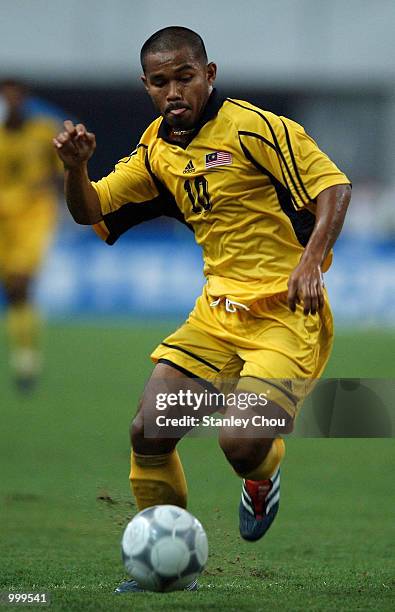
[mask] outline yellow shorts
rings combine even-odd
[[[50,243],[56,224],[56,202],[51,198],[46,198],[32,203],[19,212],[14,214],[0,217],[0,279],[15,275],[33,275],[41,263]]]
[[[306,394],[311,390],[314,380],[320,377],[328,360],[332,348],[333,324],[330,307],[326,296],[324,308],[315,315],[304,315],[302,306],[298,305],[295,314],[289,310],[286,293],[278,294],[251,304],[248,310],[238,309],[234,312],[226,311],[224,299],[214,307],[210,306],[213,301],[205,287],[187,321],[156,348],[151,356],[154,364],[163,359],[171,362],[181,370],[208,381],[221,388],[221,382],[237,380],[237,387],[246,391],[258,392],[262,383],[272,390],[271,400],[280,404],[293,418]]]

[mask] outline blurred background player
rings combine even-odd
[[[13,79],[1,81],[0,88],[2,107],[0,130],[0,279],[5,296],[6,310],[6,326],[11,370],[17,387],[21,390],[30,390],[34,385],[41,370],[41,359],[39,341],[39,320],[31,296],[32,283],[49,245],[55,229],[59,174],[59,165],[51,147],[51,136],[57,125],[55,118],[40,114],[32,114],[29,110],[27,89],[23,83]]]

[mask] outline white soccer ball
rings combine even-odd
[[[167,591],[182,590],[194,580],[202,571],[207,561],[208,555],[208,543],[206,534],[200,522],[191,514],[182,508],[171,505],[160,505],[145,509],[136,515],[127,526],[122,537],[122,556],[126,570],[138,583],[142,588],[151,591]]]

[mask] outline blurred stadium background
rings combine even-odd
[[[134,147],[144,127],[155,115],[140,82],[139,50],[144,41],[154,30],[169,24],[189,25],[203,35],[210,58],[219,64],[218,88],[229,96],[249,99],[259,105],[300,122],[354,182],[352,206],[327,282],[338,325],[395,326],[394,274],[395,250],[395,124],[394,45],[395,4],[390,0],[367,1],[283,0],[249,1],[247,12],[236,2],[202,0],[198,3],[116,0],[93,0],[61,2],[16,0],[2,3],[0,54],[2,58],[0,74],[23,77],[32,87],[31,112],[40,111],[47,102],[54,105],[53,111],[62,118],[75,117],[97,134],[98,148],[90,166],[93,179],[110,171],[114,163]],[[163,219],[132,230],[114,247],[103,246],[90,230],[75,227],[61,204],[62,214],[56,239],[37,286],[37,300],[50,318],[107,316],[181,318],[191,308],[203,282],[200,251],[194,246],[192,236],[176,222]]]

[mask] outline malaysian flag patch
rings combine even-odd
[[[205,167],[208,168],[215,166],[228,165],[232,164],[232,157],[231,153],[223,151],[216,151],[211,153],[206,154],[205,159]]]

